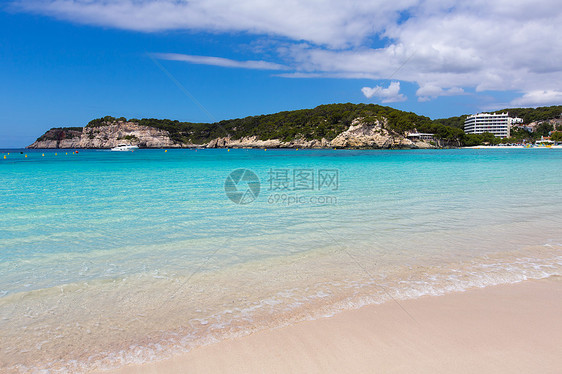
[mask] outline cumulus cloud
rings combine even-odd
[[[291,0],[188,0],[14,0],[11,7],[22,11],[42,14],[74,22],[146,32],[156,32],[164,30],[189,30],[221,33],[242,32],[260,36],[276,36],[283,42],[274,43],[265,54],[275,56],[280,60],[272,62],[258,61],[234,62],[211,58],[197,62],[194,56],[189,57],[191,63],[212,63],[219,66],[276,69],[275,65],[291,67],[282,76],[297,78],[323,77],[385,79],[417,83],[420,88],[416,96],[422,101],[445,95],[460,94],[460,90],[491,91],[518,91],[524,95],[513,103],[546,104],[559,99],[557,95],[562,77],[562,39],[559,35],[562,13],[559,0],[542,0],[540,4],[533,0],[473,0],[469,2],[457,0],[347,0],[317,0],[313,1]]]
[[[288,68],[280,64],[263,61],[249,60],[245,61],[241,61],[218,57],[190,55],[173,53],[156,53],[152,55],[158,59],[187,62],[191,63],[233,68],[255,69],[262,70],[284,70]]]
[[[558,104],[562,103],[562,91],[558,90],[539,90],[535,91],[532,91],[525,94],[521,97],[515,99],[511,101],[511,105],[518,106],[530,106],[534,107],[543,105],[554,104]]]
[[[462,95],[465,93],[463,89],[459,87],[453,87],[446,89],[444,89],[438,86],[430,84],[421,86],[416,92],[417,97],[418,95],[418,101],[423,102],[431,100],[436,98],[440,96],[451,96]]]
[[[367,87],[363,87],[361,90],[365,97],[369,99],[373,97],[381,99],[382,103],[388,103],[405,101],[407,99],[404,95],[399,93],[400,91],[400,82],[394,81],[389,84],[389,87],[385,88],[383,86]]]

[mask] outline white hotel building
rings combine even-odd
[[[494,134],[497,137],[505,138],[510,136],[510,129],[512,124],[517,123],[521,123],[524,121],[520,118],[509,117],[507,113],[496,114],[484,113],[479,113],[468,117],[465,121],[464,128],[465,133],[470,134],[481,134],[487,132]]]

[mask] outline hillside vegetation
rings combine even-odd
[[[386,120],[386,128],[401,133],[414,130],[422,132],[434,133],[439,139],[458,140],[462,139],[464,132],[460,129],[445,125],[414,113],[397,110],[389,107],[372,104],[347,104],[322,105],[312,109],[307,109],[281,112],[273,114],[226,120],[215,123],[199,123],[181,122],[176,120],[148,118],[140,119],[130,119],[131,122],[136,122],[140,125],[150,126],[168,131],[174,140],[185,143],[190,141],[196,144],[200,144],[216,138],[229,136],[234,139],[251,136],[256,136],[259,140],[277,139],[288,141],[298,138],[309,140],[315,139],[319,140],[323,138],[331,140],[340,133],[348,129],[354,119],[361,118],[368,122],[378,120],[382,122]],[[120,120],[124,122],[125,118],[116,118],[108,116],[90,121],[89,126],[100,126],[107,125]]]
[[[148,118],[136,119],[117,118],[109,116],[91,120],[86,127],[106,126],[118,122],[132,122],[167,131],[174,142],[202,144],[217,138],[229,137],[235,139],[253,136],[260,140],[278,139],[287,142],[297,139],[312,140],[319,140],[323,138],[329,141],[333,139],[339,134],[348,129],[354,119],[362,118],[364,122],[380,121],[389,130],[404,135],[409,131],[415,131],[435,134],[435,138],[463,145],[475,145],[487,142],[494,144],[501,142],[512,142],[535,138],[546,135],[555,128],[552,124],[540,122],[561,117],[562,106],[556,106],[533,108],[518,108],[498,110],[494,113],[508,112],[511,116],[522,117],[525,123],[538,122],[535,133],[515,128],[512,132],[512,138],[501,140],[491,134],[469,135],[464,133],[463,128],[467,115],[434,120],[411,112],[401,111],[390,107],[373,104],[356,104],[346,103],[321,105],[316,108],[281,112],[272,114],[225,120],[214,123],[201,123],[181,122],[177,120]],[[73,132],[67,131],[68,136],[75,136],[77,129],[72,128]]]
[[[501,113],[508,112],[511,117],[518,117],[523,119],[524,123],[528,124],[532,122],[545,121],[550,119],[559,118],[562,113],[562,105],[555,106],[532,108],[515,108],[499,110],[493,113]]]

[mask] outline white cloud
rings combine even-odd
[[[305,40],[318,44],[334,46],[355,45],[371,35],[382,32],[388,26],[397,20],[400,11],[414,5],[418,0],[395,0],[391,2],[380,0],[369,1],[353,0],[346,2],[339,0],[275,0],[271,1],[255,0],[71,0],[15,0],[16,7],[26,11],[44,14],[75,22],[147,32],[182,29],[228,32],[250,32],[256,34],[278,35],[294,40]]]
[[[529,106],[534,107],[544,105],[554,104],[558,104],[558,105],[562,103],[562,91],[558,90],[539,90],[535,91],[532,91],[525,94],[521,97],[512,100],[510,104],[516,106]]]
[[[418,97],[418,101],[423,102],[431,100],[436,98],[440,96],[452,96],[461,95],[465,94],[464,90],[459,87],[453,87],[446,89],[444,89],[438,86],[430,84],[427,84],[422,86],[415,92]]]
[[[157,53],[152,55],[157,58],[165,60],[180,61],[196,64],[210,65],[223,67],[236,68],[267,70],[286,70],[288,67],[279,64],[263,61],[250,60],[244,61],[240,61],[219,57],[203,56],[169,53]]]
[[[370,98],[374,97],[380,99],[384,103],[399,102],[404,101],[407,99],[404,95],[399,93],[400,89],[400,82],[394,81],[390,83],[388,89],[381,86],[369,87],[363,87],[361,90],[366,98]]]
[[[134,0],[15,0],[14,6],[22,11],[43,14],[74,22],[146,32],[177,29],[221,33],[242,32],[254,35],[281,37],[267,51],[256,52],[277,56],[279,61],[226,61],[210,57],[196,61],[196,56],[187,57],[194,63],[210,63],[221,66],[274,69],[278,66],[290,66],[291,70],[281,75],[288,77],[322,77],[388,79],[417,83],[419,100],[429,100],[438,96],[462,93],[460,88],[482,91],[517,91],[525,94],[514,102],[546,104],[559,99],[557,95],[562,79],[562,40],[559,36],[562,13],[559,0],[541,0],[540,4],[533,0],[473,0],[469,2],[457,0],[347,0],[282,0]]]

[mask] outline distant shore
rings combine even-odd
[[[548,149],[552,148],[557,149],[562,149],[562,145],[539,146],[529,146],[529,147],[522,145],[496,145],[492,146],[488,145],[481,145],[477,146],[463,147],[465,149],[526,149],[530,148],[535,149]]]

